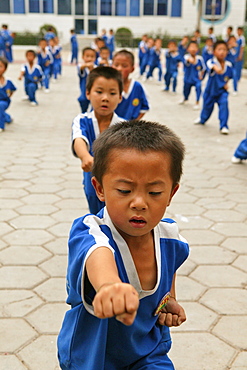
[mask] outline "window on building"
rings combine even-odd
[[[84,34],[84,20],[82,19],[76,19],[75,22],[75,32],[78,34]]]
[[[227,0],[204,0],[203,6],[204,18],[211,20],[215,19],[213,20],[221,19],[225,16],[227,9]]]
[[[167,15],[168,13],[168,0],[158,0],[157,9],[157,15]]]
[[[97,20],[95,19],[89,19],[88,22],[88,33],[93,35],[97,35]]]
[[[143,14],[146,15],[153,15],[154,13],[154,0],[144,0],[144,9]]]
[[[13,12],[16,14],[24,14],[25,12],[25,1],[23,0],[14,0],[13,5]]]
[[[40,7],[39,0],[29,0],[29,12],[32,13],[39,13],[40,11]]]
[[[84,1],[82,0],[75,0],[75,14],[78,15],[83,15],[84,13]]]
[[[182,0],[173,0],[171,6],[171,17],[181,17],[182,13]]]
[[[89,5],[88,3],[89,11],[89,15],[97,15],[97,0],[89,0]]]
[[[8,0],[1,0],[0,3],[0,13],[10,13],[10,1]]]
[[[58,0],[58,4],[57,2],[58,8],[58,14],[63,15],[67,15],[71,14],[71,1],[69,0]]]
[[[101,0],[101,9],[100,14],[103,15],[112,15],[112,0]]]
[[[116,11],[116,16],[126,16],[126,0],[116,0],[115,9],[116,9],[115,13]]]
[[[140,0],[134,0],[136,1],[132,1],[130,5],[130,16],[139,16],[140,14]]]
[[[43,0],[43,13],[53,13],[54,11],[53,4],[53,0]]]

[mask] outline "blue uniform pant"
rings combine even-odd
[[[177,82],[177,78],[178,72],[176,71],[172,72],[166,72],[165,76],[164,77],[166,88],[166,90],[169,90],[169,86],[170,86],[171,79],[173,79],[172,88],[173,88],[173,92],[177,91],[176,90]]]
[[[241,79],[242,70],[243,66],[243,60],[239,60],[241,61],[237,61],[235,64],[236,74],[237,76],[236,77],[238,81]]]
[[[148,55],[146,54],[144,54],[142,58],[142,61],[140,67],[140,73],[142,76],[145,71],[147,66],[148,60]]]
[[[72,45],[72,52],[71,59],[70,63],[73,63],[74,59],[77,64],[78,62],[78,47],[73,47]]]
[[[59,61],[58,59],[54,59],[54,61],[52,65],[51,66],[51,76],[55,77],[53,78],[56,79],[57,79],[57,77],[59,73]]]
[[[165,342],[161,342],[151,353],[132,364],[126,367],[120,365],[118,360],[116,359],[114,363],[106,358],[105,366],[105,370],[175,370],[173,365],[167,354],[169,352],[171,345],[171,340]]]
[[[233,77],[233,88],[235,92],[237,92],[238,84],[238,80],[239,80],[238,78],[236,66],[235,65],[232,69]]]
[[[200,100],[201,92],[201,81],[199,80],[195,83],[189,83],[184,81],[183,93],[184,95],[184,100],[188,100],[191,90],[192,87],[195,86],[196,94],[196,101],[198,102]]]
[[[247,135],[246,138],[242,141],[241,141],[234,154],[234,156],[238,158],[243,160],[247,159]]]
[[[153,76],[153,72],[155,68],[158,68],[158,77],[159,81],[161,81],[162,75],[162,70],[160,62],[159,64],[153,65],[151,65],[148,72],[146,78],[147,76],[147,80],[148,78]]]
[[[49,65],[48,67],[46,67],[43,69],[44,77],[43,83],[46,89],[49,89],[50,76],[51,68]]]
[[[227,125],[229,115],[228,102],[228,93],[229,92],[225,91],[224,92],[217,96],[211,96],[206,92],[204,92],[203,101],[203,107],[201,113],[200,120],[203,125],[210,117],[212,113],[214,108],[214,104],[217,103],[219,108],[220,129],[224,128],[222,127],[228,128],[228,123]]]
[[[0,128],[3,129],[5,128],[6,117],[5,110],[8,108],[9,104],[7,101],[0,101]]]
[[[33,82],[28,83],[25,87],[25,91],[27,96],[28,95],[30,102],[36,102],[35,95],[35,93],[37,89],[37,84]]]

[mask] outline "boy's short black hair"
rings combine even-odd
[[[0,57],[0,62],[2,62],[3,66],[4,64],[5,70],[6,70],[8,66],[8,60],[4,57]]]
[[[141,120],[129,120],[131,121],[120,122],[110,127],[102,133],[93,145],[94,157],[94,161],[92,173],[102,185],[102,180],[104,175],[107,171],[108,163],[110,159],[110,154],[113,149],[120,149],[129,150],[134,149],[143,153],[151,151],[162,152],[170,155],[171,161],[170,175],[173,181],[174,188],[179,183],[182,173],[182,167],[185,151],[185,147],[177,135],[167,127],[158,123]]]
[[[43,41],[47,43],[46,39],[45,38],[41,38],[40,40],[39,38],[39,43]]]
[[[34,50],[30,49],[26,51],[25,55],[27,56],[27,54],[31,53],[35,56],[33,57],[36,57],[36,52]]]
[[[86,89],[89,93],[96,79],[100,77],[104,77],[106,79],[112,79],[116,81],[117,81],[119,88],[119,93],[121,96],[123,89],[122,73],[111,67],[107,66],[101,66],[94,68],[89,74],[87,78]]]
[[[126,49],[123,49],[115,53],[113,57],[113,62],[115,58],[119,55],[123,55],[130,59],[132,65],[133,67],[135,62],[134,55],[134,54]]]
[[[107,50],[110,54],[110,51],[108,47],[106,46],[104,46],[100,48],[100,52],[104,50]]]
[[[199,50],[199,46],[197,42],[192,40],[193,41],[190,41],[187,47],[187,49],[188,49],[190,45],[196,45]]]
[[[214,43],[213,47],[213,51],[215,51],[216,48],[220,45],[225,45],[228,50],[228,47],[227,42],[226,42],[223,40],[218,40]]]
[[[172,43],[176,45],[177,45],[177,41],[173,39],[171,39],[168,41],[168,45]]]
[[[84,56],[85,52],[89,50],[94,52],[96,56],[96,52],[95,49],[94,49],[90,47],[86,47],[82,49],[82,56]]]

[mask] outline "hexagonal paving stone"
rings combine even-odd
[[[53,204],[58,201],[59,201],[60,198],[57,196],[53,194],[40,194],[36,193],[38,194],[33,194],[23,197],[22,200],[24,202],[27,204]]]
[[[50,276],[55,277],[64,277],[66,276],[67,264],[68,259],[67,256],[62,255],[58,255],[53,257],[41,264],[40,265],[41,268],[47,272]]]
[[[72,224],[73,220],[80,217],[85,214],[86,214],[86,209],[84,213],[83,209],[68,209],[64,210],[59,210],[59,211],[52,214],[52,218],[60,222],[70,222],[72,226]]]
[[[50,302],[65,302],[66,298],[67,298],[66,287],[66,279],[64,278],[51,278],[46,281],[34,289],[35,293],[36,292],[43,298],[47,301]]]
[[[200,301],[202,303],[216,312],[222,315],[228,315],[226,314],[237,315],[247,315],[247,290],[242,289],[226,288],[222,289],[216,288],[211,288],[203,295]]]
[[[241,236],[246,237],[247,235],[247,223],[234,222],[232,223],[228,222],[225,223],[218,223],[213,226],[212,229],[226,236],[233,236],[239,237]]]
[[[184,332],[193,331],[205,331],[209,330],[217,318],[218,316],[216,313],[208,309],[200,304],[196,302],[183,302],[182,305],[185,310],[187,318],[186,322],[181,325],[181,327],[179,327],[179,331],[186,331]],[[174,330],[176,333],[176,328]]]
[[[169,212],[175,214],[179,215],[180,214],[186,216],[184,217],[193,216],[197,216],[201,214],[205,211],[203,208],[196,204],[186,203],[177,203],[173,202],[169,207]]]
[[[4,266],[9,264],[9,265],[13,264],[20,265],[35,265],[40,263],[48,258],[52,256],[52,254],[50,253],[45,249],[41,247],[29,246],[28,247],[22,246],[13,246],[7,248],[0,252],[0,260]]]
[[[231,250],[240,254],[246,254],[247,252],[246,246],[247,244],[247,238],[243,237],[242,238],[238,237],[230,237],[223,241],[222,246],[227,248],[227,249]]]
[[[26,370],[26,368],[19,360],[15,355],[3,354],[4,355],[0,355],[0,368],[3,370],[12,370],[10,369],[19,370]]]
[[[222,190],[218,189],[213,189],[203,188],[203,187],[201,188],[193,189],[192,192],[193,195],[198,197],[199,198],[217,198],[224,197],[226,194],[226,192]]]
[[[33,310],[44,302],[33,292],[28,290],[20,290],[0,290],[0,307],[2,310],[4,316],[17,317],[22,317]]]
[[[72,192],[71,190],[73,189],[65,189],[61,191],[56,195],[59,195],[61,198],[66,199],[71,198],[80,199],[82,196],[82,191],[83,191],[82,187],[78,188],[74,188]]]
[[[246,272],[247,272],[247,255],[243,255],[245,256],[239,256],[236,260],[235,262],[234,260],[233,266],[234,266]]]
[[[80,200],[71,198],[61,200],[55,203],[55,206],[60,209],[67,209],[76,208],[80,210],[85,207],[85,198],[84,200],[82,196]]]
[[[19,181],[8,180],[5,180],[1,181],[1,188],[6,188],[10,189],[11,187],[11,189],[16,188],[25,188],[31,184],[31,183],[27,181],[23,181],[19,180]]]
[[[28,215],[32,214],[37,215],[48,215],[58,210],[57,208],[51,205],[46,205],[48,204],[42,205],[39,204],[39,205],[35,204],[37,205],[24,205],[20,207],[17,208],[18,213],[22,214],[26,214]]]
[[[221,370],[226,369],[232,358],[235,352],[233,348],[211,334],[209,333],[178,333],[172,332],[173,344],[171,351],[169,352],[169,356],[174,363],[176,370]]]
[[[196,247],[192,246],[190,252],[190,259],[196,263],[197,264],[202,264],[200,265],[209,264],[228,264],[232,263],[237,256],[236,253],[227,250],[227,249],[216,246],[213,247],[209,246],[202,246]]]
[[[205,198],[203,197],[197,201],[198,206],[202,206],[207,209],[223,209],[221,210],[228,209],[232,209],[236,204],[237,203],[229,200],[228,201],[224,198],[217,199],[217,201],[216,202],[215,198]]]
[[[5,248],[7,245],[4,241],[0,239],[0,250]]]
[[[15,199],[1,199],[1,208],[4,209],[16,209],[18,207],[23,205],[24,204],[20,201]]]
[[[0,209],[0,221],[8,221],[18,216],[18,215],[14,210],[10,209]]]
[[[43,335],[30,343],[18,353],[22,360],[28,365],[29,369],[38,370],[38,369],[51,370],[59,369],[58,365],[57,354],[57,347],[56,345],[57,339],[55,335]]]
[[[2,176],[4,179],[17,180],[27,180],[32,179],[33,175],[32,173],[28,172],[24,172],[18,171],[20,172],[14,171],[8,171],[8,172],[3,174]]]
[[[49,228],[48,231],[54,235],[60,237],[68,237],[71,227],[71,222],[61,222]]]
[[[219,321],[215,327],[214,326],[213,332],[221,338],[225,339],[227,342],[234,346],[238,346],[240,348],[244,350],[247,350],[246,334],[247,332],[247,316],[231,316],[227,315],[229,316],[223,316]]]
[[[47,275],[38,268],[34,266],[4,266],[0,268],[0,274],[1,288],[30,288],[30,289],[47,278]]]
[[[188,277],[182,276],[178,275],[180,276],[177,276],[177,283],[176,285],[177,297],[179,301],[196,301],[202,294],[206,289],[205,286],[202,285],[193,280]]]
[[[12,352],[16,351],[19,347],[23,345],[28,341],[35,337],[37,334],[36,332],[25,320],[16,318],[8,318],[6,319],[0,319],[0,352]],[[15,333],[15,335],[12,334]]]
[[[231,367],[231,369],[238,370],[244,370],[246,369],[247,359],[247,353],[246,351],[244,352],[240,352],[237,357],[233,363]]]
[[[225,239],[224,238],[223,236],[211,230],[205,230],[199,229],[201,230],[185,230],[181,231],[182,235],[186,238],[190,245],[198,245],[196,246],[203,245],[216,245]]]
[[[65,312],[69,309],[69,306],[64,303],[47,303],[30,314],[26,317],[30,324],[35,327],[36,330],[40,333],[53,334],[57,334],[61,327]]]
[[[14,224],[17,229],[45,229],[53,225],[55,222],[50,216],[42,215],[21,215],[23,216],[19,216],[13,220],[12,219],[12,224]]]
[[[46,248],[54,254],[59,255],[67,255],[68,253],[68,239],[67,237],[65,238],[57,238],[53,241],[45,244],[45,248]]]
[[[216,265],[214,266],[199,266],[192,272],[190,276],[198,281],[211,287],[235,287],[237,288],[246,286],[247,282],[247,274],[231,266],[221,265]]]
[[[14,230],[13,227],[12,227],[8,224],[5,222],[0,222],[0,236],[1,236],[5,234],[9,233]]]
[[[2,237],[8,243],[12,245],[37,245],[37,241],[39,242],[39,246],[50,241],[55,238],[51,234],[44,230],[41,230],[34,229],[30,230],[16,230]]]
[[[204,216],[216,222],[226,222],[230,220],[233,222],[243,221],[246,219],[246,215],[245,215],[242,213],[232,210],[226,210],[228,211],[222,210],[210,210],[205,213]]]
[[[27,195],[28,193],[28,192],[20,188],[19,189],[17,188],[11,189],[6,188],[2,188],[1,190],[0,188],[0,199],[2,198],[6,199],[7,198],[13,199],[17,199]]]
[[[32,178],[31,181],[34,184],[58,184],[63,182],[65,180],[59,177],[54,177],[50,176],[45,177],[37,176]],[[37,173],[36,175],[38,175]]]
[[[41,184],[37,183],[39,184],[29,186],[27,189],[30,193],[57,193],[62,189],[61,186],[60,186],[56,184]]]
[[[193,261],[192,262],[189,256],[189,259],[188,259],[179,267],[177,271],[177,275],[183,275],[187,276],[188,275],[195,269],[196,265]]]
[[[208,219],[203,217],[204,216],[189,216],[187,217],[176,213],[174,218],[176,222],[177,220],[180,229],[209,229],[213,224],[213,222]]]

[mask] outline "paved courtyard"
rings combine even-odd
[[[80,162],[72,156],[70,146],[70,128],[72,119],[80,112],[77,98],[79,91],[76,68],[65,63],[62,77],[56,84],[52,83],[50,95],[38,90],[39,107],[30,107],[28,103],[20,100],[23,95],[23,82],[17,80],[24,51],[16,53],[16,62],[9,66],[7,75],[17,86],[9,111],[15,120],[0,136],[0,370],[52,370],[59,369],[56,357],[56,339],[65,311],[69,308],[66,304],[65,280],[67,260],[67,237],[73,219],[87,212],[87,206],[81,184]],[[176,219],[184,236],[191,246],[191,253],[188,260],[178,272],[177,289],[178,299],[187,311],[187,322],[178,328],[172,329],[173,345],[170,355],[177,370],[247,370],[247,163],[236,165],[231,164],[231,157],[237,145],[244,137],[246,131],[247,101],[247,79],[242,79],[237,97],[230,95],[230,136],[220,135],[216,108],[209,122],[204,127],[192,125],[199,112],[193,111],[194,91],[187,105],[183,106],[177,104],[181,98],[182,85],[180,73],[177,95],[161,92],[162,85],[155,80],[144,83],[149,94],[152,108],[144,118],[166,124],[176,132],[186,144],[187,153],[181,187],[168,210],[167,216]]]

